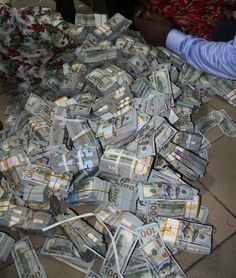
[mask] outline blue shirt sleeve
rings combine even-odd
[[[184,59],[191,65],[197,69],[206,72],[214,74],[225,78],[236,79],[236,36],[234,40],[227,42],[210,42],[206,40],[194,37],[186,34],[180,31],[174,29],[169,32],[166,40],[166,44],[167,48],[179,55]]]

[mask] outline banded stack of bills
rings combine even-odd
[[[86,203],[93,203],[108,202],[109,200],[109,195],[111,184],[111,183],[101,179],[97,177],[93,177],[77,183],[73,182],[73,188],[72,192],[70,192],[68,200],[69,204]]]
[[[159,229],[156,223],[151,224],[140,227],[137,231],[139,236],[140,250],[145,258],[149,268],[153,274],[157,277],[186,277],[183,271],[178,264],[174,258],[169,252],[164,243],[160,235]]]
[[[92,267],[93,263],[94,262],[88,263],[87,263],[81,259],[81,257],[78,252],[74,244],[67,237],[63,236],[55,236],[47,238],[41,250],[41,254],[49,256],[51,256],[59,261],[69,265],[80,271],[85,273]]]
[[[46,278],[47,276],[45,271],[40,261],[39,260],[34,248],[29,237],[27,235],[27,237],[21,240],[16,242],[13,246],[11,253],[14,260],[17,271],[18,274],[20,278],[29,277],[39,277]]]
[[[74,244],[81,257],[85,262],[89,262],[93,261],[94,257],[94,255],[91,249],[105,256],[106,250],[105,244],[103,239],[103,235],[96,231],[92,226],[88,224],[84,221],[80,219],[77,220],[72,222],[69,222],[61,225],[63,229],[68,237]],[[73,211],[68,209],[67,212],[69,213],[66,215],[60,214],[56,216],[56,221],[61,221],[69,218],[76,215]]]
[[[107,147],[101,159],[100,164],[100,171],[102,172],[119,176],[126,178],[141,180],[147,180],[150,172],[153,160],[153,157],[149,156],[144,156],[139,158],[135,156],[132,152],[127,151],[123,149],[119,149]]]
[[[176,247],[181,250],[185,250],[190,252],[204,254],[208,254],[211,252],[212,236],[212,226],[195,223],[188,222],[186,221],[169,218],[158,218],[158,222],[160,229],[161,234],[164,241],[167,245],[172,247]]]
[[[13,245],[15,241],[12,237],[7,234],[3,232],[0,232],[0,261],[6,261],[8,257]]]

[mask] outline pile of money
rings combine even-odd
[[[68,49],[52,58],[42,70],[39,83],[28,79],[18,85],[18,92],[6,110],[7,121],[4,130],[0,132],[0,225],[6,228],[21,229],[45,236],[45,242],[40,254],[49,256],[92,277],[148,277],[186,277],[174,256],[179,251],[206,254],[211,252],[212,227],[206,224],[209,209],[201,204],[200,192],[189,182],[198,180],[205,175],[208,162],[208,150],[212,143],[205,137],[208,130],[217,126],[226,136],[236,137],[236,124],[224,110],[214,110],[200,120],[193,122],[191,117],[207,99],[206,92],[219,95],[235,106],[235,81],[227,80],[202,73],[187,65],[181,58],[164,48],[147,45],[139,33],[128,29],[131,22],[118,13],[108,20],[105,15],[91,14],[76,14],[76,27],[69,33],[77,49]],[[0,237],[0,260],[6,260],[11,249],[19,277],[46,277],[46,273],[36,254],[29,237],[19,240],[13,246],[14,240],[2,231]],[[98,256],[103,261],[99,275],[91,270]],[[86,206],[90,208],[90,214],[78,215],[77,208]],[[61,226],[60,230],[54,229],[49,233],[44,232],[50,224]]]

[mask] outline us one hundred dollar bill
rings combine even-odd
[[[11,251],[17,270],[19,277],[23,278],[26,277],[38,277],[42,278],[47,277],[45,270],[44,270],[42,265],[39,260],[37,255],[33,247],[29,237],[27,237],[15,243]]]

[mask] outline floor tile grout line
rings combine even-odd
[[[196,261],[191,265],[183,272],[187,273],[189,271],[195,266],[206,258],[210,256],[212,254],[225,243],[234,236],[236,235],[236,232],[234,232],[229,236],[216,246],[212,249],[212,251],[209,255],[205,255]]]
[[[225,137],[225,134],[223,134],[218,138],[216,139],[211,142],[213,144],[220,140],[221,139]]]
[[[216,110],[219,110],[217,111],[221,110],[223,109],[221,109],[218,107],[216,107],[213,103],[212,105],[209,101],[209,105]],[[231,108],[235,108],[234,107],[230,105],[227,101],[223,101],[224,104],[228,104]],[[225,110],[228,108],[224,109]],[[226,112],[227,112],[227,111],[226,110]]]
[[[199,182],[213,197],[228,211],[236,220],[236,216],[223,202],[219,199],[218,198],[218,197],[213,194],[200,180]]]

